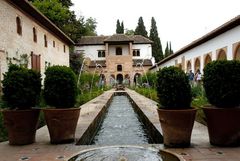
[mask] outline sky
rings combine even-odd
[[[240,0],[116,0],[72,0],[74,6],[70,9],[74,10],[77,16],[83,16],[86,18],[92,17],[96,19],[97,23],[97,35],[111,35],[116,33],[116,25],[117,19],[123,21],[125,29],[131,29],[135,30],[140,16],[143,17],[144,24],[149,35],[151,23],[151,18],[154,17],[156,21],[158,32],[164,51],[166,46],[167,41],[171,41],[172,49],[176,51],[185,46],[216,28],[240,14]]]

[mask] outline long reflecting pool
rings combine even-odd
[[[127,96],[123,95],[118,95],[114,96],[103,121],[96,135],[93,139],[92,144],[97,145],[116,145],[137,144],[145,144],[152,143],[152,139],[148,136],[146,131],[144,128],[143,124],[139,121],[138,117],[133,108],[130,101]]]

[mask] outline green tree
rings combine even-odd
[[[152,47],[152,54],[156,61],[157,62],[158,62],[163,59],[163,54],[162,47],[160,39],[158,35],[158,32],[155,19],[153,18],[155,17],[152,17],[151,22],[150,37],[149,36],[150,40],[154,41],[153,42]]]
[[[76,53],[70,53],[70,65],[71,69],[75,72],[74,73],[78,75],[80,71],[84,57],[83,59],[83,53],[78,54]]]
[[[92,36],[96,36],[97,35],[96,32],[97,23],[95,18],[94,18],[91,17],[87,19],[84,26],[85,26],[85,30],[84,35]],[[84,20],[83,23],[84,25]]]
[[[164,57],[168,57],[170,55],[168,43],[167,41],[167,45],[166,45]]]
[[[134,30],[130,29],[126,29],[125,31],[125,35],[134,35]]]
[[[136,35],[141,35],[145,37],[148,37],[148,34],[145,27],[144,22],[142,17],[140,17],[138,21],[138,25],[137,26],[134,33]]]
[[[124,34],[124,25],[122,20],[121,25],[121,33]]]
[[[121,27],[119,19],[117,20],[116,29],[116,33],[119,34],[121,33]]]
[[[169,46],[169,51],[170,55],[173,54],[172,46],[171,45],[171,40]]]

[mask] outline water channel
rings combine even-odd
[[[92,144],[95,145],[124,145],[129,144],[127,145],[135,144],[133,145],[140,144],[147,144],[152,143],[151,139],[147,134],[146,130],[145,130],[143,125],[138,118],[138,116],[135,112],[130,101],[127,96],[123,95],[118,95],[114,96],[103,121],[96,135],[93,139]]]

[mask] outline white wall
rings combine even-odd
[[[195,70],[194,67],[194,62],[195,58],[200,57],[200,62],[201,66],[200,69],[202,73],[204,66],[204,55],[206,55],[208,53],[212,53],[212,60],[216,60],[217,53],[216,52],[217,50],[222,48],[227,47],[227,58],[228,60],[232,60],[233,58],[233,50],[232,48],[234,43],[239,42],[240,42],[240,26],[238,26],[204,43],[180,55],[160,65],[161,68],[167,66],[175,65],[175,60],[178,60],[178,63],[181,63],[183,55],[184,57],[185,55],[185,62],[187,62],[189,60],[191,60],[192,68],[193,72]],[[188,65],[185,63],[186,67]]]
[[[92,60],[105,60],[105,58],[98,58],[98,50],[105,50],[105,45],[86,45],[82,46],[75,46],[75,51],[82,51],[84,53],[84,57],[88,57]]]
[[[133,44],[132,48],[133,50],[135,49],[139,49],[140,51],[140,56],[134,56],[133,59],[151,59],[152,55],[152,49],[151,44]]]
[[[66,52],[64,54],[63,45],[64,47],[64,42],[47,30],[43,25],[39,24],[23,12],[8,4],[5,0],[0,0],[0,17],[1,21],[0,26],[0,50],[4,51],[2,53],[5,55],[1,57],[1,72],[3,73],[8,70],[7,60],[6,59],[7,57],[12,58],[14,57],[19,59],[21,54],[29,54],[29,59],[28,67],[31,68],[31,60],[30,56],[31,52],[38,55],[41,55],[41,74],[44,75],[45,69],[45,61],[49,62],[53,65],[64,65],[69,66],[69,47],[65,44],[66,48]],[[16,21],[16,16],[20,17],[22,25],[22,35],[17,34]],[[37,31],[37,44],[33,40],[33,27],[35,27]],[[47,34],[48,45],[47,49],[44,45],[44,34]],[[53,46],[53,39],[55,42],[55,49]]]

